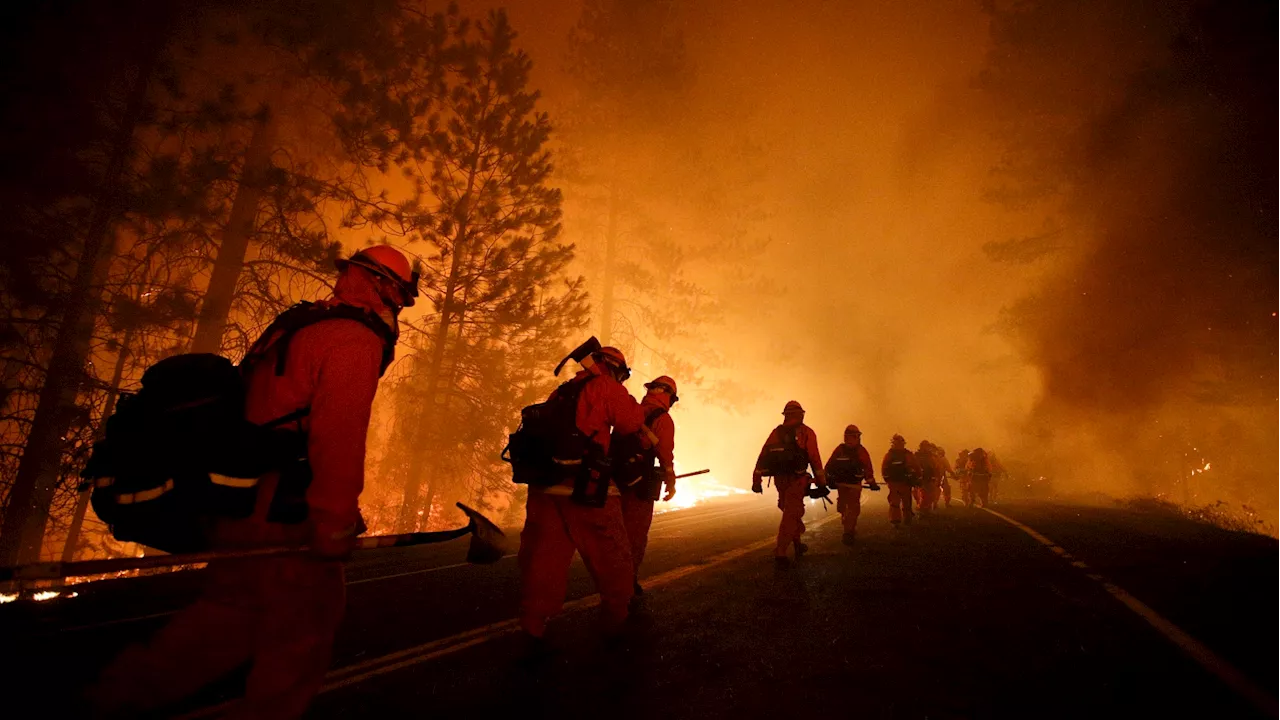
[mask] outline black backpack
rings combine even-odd
[[[576,415],[579,398],[589,378],[574,379],[560,385],[547,401],[527,406],[521,410],[521,423],[515,432],[509,435],[509,441],[500,458],[512,466],[513,482],[538,487],[549,487],[580,476],[590,443],[577,427]]]
[[[856,450],[850,446],[841,444],[826,467],[826,473],[831,482],[843,484],[860,484],[865,480],[867,472]]]
[[[642,499],[657,500],[661,493],[662,475],[657,472],[656,459],[656,448],[643,448],[642,436],[643,430],[629,435],[615,436],[611,440],[610,454],[614,481],[621,488],[628,489]],[[644,425],[651,429],[657,418],[669,411],[663,408],[657,407],[651,409],[645,416]]]
[[[776,478],[806,473],[809,463],[808,454],[799,446],[797,434],[801,425],[790,427],[779,425],[775,431],[777,440],[765,446],[758,464],[762,475]]]
[[[904,448],[891,448],[888,452],[888,462],[884,470],[885,480],[889,482],[904,483],[912,485],[920,485],[921,483],[917,473],[913,472],[909,464],[910,452]]]
[[[182,354],[159,361],[145,371],[139,392],[123,394],[80,476],[93,488],[91,504],[117,540],[140,543],[172,554],[208,550],[211,530],[218,518],[245,518],[254,511],[259,477],[276,470],[282,474],[267,517],[273,522],[296,523],[306,520],[305,490],[310,481],[305,437],[297,423],[310,412],[306,407],[259,426],[245,420],[245,375],[271,348],[278,348],[277,375],[283,375],[288,346],[298,330],[327,319],[352,319],[366,324],[384,340],[383,371],[394,353],[394,332],[375,314],[353,306],[301,303],[281,314],[255,343],[238,370],[227,358],[212,354]]]

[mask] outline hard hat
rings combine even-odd
[[[926,440],[921,440],[918,447],[920,452],[924,452],[929,450],[933,446],[930,442]]]
[[[662,375],[656,378],[643,386],[647,389],[662,388],[671,396],[671,402],[675,403],[678,399],[676,382],[669,376]]]
[[[340,271],[345,270],[348,265],[357,265],[377,275],[397,283],[401,291],[403,308],[413,306],[418,295],[419,273],[413,269],[407,257],[400,250],[388,245],[378,245],[361,250],[348,259],[338,259],[335,264]]]
[[[803,414],[805,411],[799,402],[792,400],[787,402],[782,413],[783,415],[794,414]]]
[[[860,429],[855,424],[850,424],[845,428],[844,433],[846,435],[861,435]]]
[[[898,434],[894,434],[891,439],[891,446],[898,447],[905,447],[905,439],[902,435]]]
[[[597,360],[603,362],[608,365],[619,375],[619,382],[624,382],[630,377],[631,371],[626,362],[625,356],[620,350],[615,347],[609,346],[604,346],[594,354]]]

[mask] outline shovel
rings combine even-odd
[[[186,554],[65,562],[36,563],[14,567],[0,567],[0,582],[53,579],[203,563],[220,560],[293,555],[309,552],[309,546],[270,546],[266,547]],[[464,527],[448,530],[365,537],[357,539],[355,549],[373,549],[439,543],[471,535],[466,561],[475,564],[489,564],[500,560],[506,553],[506,536],[496,525],[478,512],[459,502],[455,504],[469,517],[469,523]]]

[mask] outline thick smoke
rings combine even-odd
[[[1038,164],[1018,179],[1025,187],[1037,173],[1052,172],[1062,200],[1061,222],[1078,227],[1064,265],[1008,316],[1024,353],[1043,373],[1044,395],[1034,414],[1040,433],[1027,445],[1055,474],[1099,489],[1165,494],[1177,501],[1245,503],[1275,522],[1277,308],[1275,6],[1228,2],[1212,4],[1127,3],[1123,12],[1089,4],[1042,5],[995,14],[986,88],[1004,102],[1007,123],[1050,117],[1065,133],[1029,149],[1020,159]],[[1007,72],[1013,61],[1039,71],[1039,81]],[[1094,99],[1070,112],[1063,97]],[[1074,54],[1056,53],[1064,45],[1081,48]],[[1025,140],[1034,129],[1012,136]]]

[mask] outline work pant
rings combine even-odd
[[[938,479],[931,479],[924,481],[923,485],[918,489],[917,500],[922,514],[926,514],[936,508],[937,503],[941,488]]]
[[[247,662],[251,663],[243,702],[231,716],[243,718],[295,718],[301,716],[320,687],[331,658],[332,645],[345,605],[345,584],[341,562],[300,557],[222,561],[209,564],[206,589],[198,600],[180,612],[145,644],[127,648],[105,669],[89,695],[97,710],[105,716],[132,717],[173,704]]]
[[[863,488],[861,484],[837,484],[838,494],[837,509],[841,514],[844,534],[855,534],[860,513],[861,499]]]
[[[650,499],[643,498],[632,492],[624,491],[621,497],[621,510],[628,539],[635,576],[638,580],[640,566],[645,554],[649,532],[653,518],[655,502]]]
[[[594,508],[575,503],[567,496],[532,490],[528,496],[525,521],[518,557],[521,574],[520,622],[524,630],[535,637],[542,637],[547,621],[562,609],[567,588],[569,570],[575,550],[581,555],[601,597],[601,613],[606,633],[615,630],[627,619],[628,606],[633,594],[634,572],[627,533],[623,521],[620,497],[609,496],[604,507]]]
[[[971,478],[967,475],[959,477],[962,501],[967,507],[971,507],[973,503],[973,495]]]
[[[980,502],[982,507],[987,507],[989,500],[989,495],[991,480],[989,475],[976,475],[971,476],[972,496]],[[968,504],[972,505],[972,501]]]
[[[806,529],[802,519],[805,513],[805,501],[811,478],[807,474],[774,479],[778,492],[778,506],[782,513],[775,550],[775,556],[782,557],[786,555],[788,547],[799,541]]]
[[[912,507],[912,488],[908,483],[898,482],[889,482],[888,500],[890,508],[890,518],[893,523],[901,522],[904,518],[909,522],[915,516]]]

